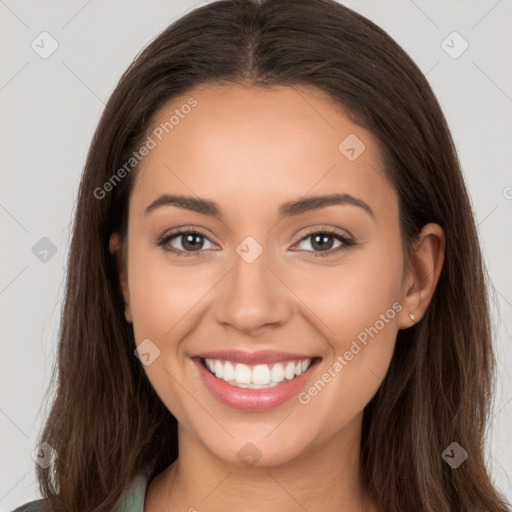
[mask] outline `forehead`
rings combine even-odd
[[[133,207],[142,209],[159,194],[166,193],[193,195],[213,200],[223,205],[223,209],[239,216],[241,204],[246,215],[261,214],[262,208],[307,195],[334,193],[346,193],[360,196],[365,201],[388,210],[393,207],[396,197],[384,173],[378,142],[372,134],[349,119],[342,108],[317,89],[301,87],[248,88],[233,86],[210,86],[193,90],[170,101],[157,112],[150,133],[155,145],[142,161],[132,195]]]

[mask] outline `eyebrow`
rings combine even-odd
[[[288,202],[282,204],[278,210],[280,218],[295,216],[311,211],[334,205],[350,205],[359,207],[371,216],[376,217],[370,206],[362,200],[345,193],[342,194],[335,194],[315,196]],[[190,196],[163,194],[149,205],[146,209],[144,213],[146,215],[160,207],[170,205],[222,219],[223,218],[222,211],[219,205],[213,201]]]

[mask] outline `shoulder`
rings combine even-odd
[[[148,474],[139,473],[134,479],[126,493],[121,497],[115,507],[113,512],[143,512],[145,498],[145,494],[148,482]],[[47,512],[44,502],[44,499],[38,499],[24,504],[12,511],[13,512]]]
[[[144,512],[144,507],[146,490],[148,485],[148,475],[140,471],[133,480],[128,490],[123,494],[114,508],[113,512]]]
[[[38,499],[24,504],[12,511],[13,512],[46,512],[46,510],[43,499]]]

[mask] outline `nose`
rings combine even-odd
[[[271,255],[269,250],[264,250],[254,261],[250,262],[237,254],[235,255],[232,269],[225,277],[217,291],[218,295],[214,310],[215,320],[224,327],[234,329],[246,335],[255,336],[262,334],[273,327],[281,327],[287,323],[293,314],[294,309],[293,300],[293,294],[286,285],[278,269],[272,268]]]

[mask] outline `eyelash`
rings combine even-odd
[[[318,229],[318,228],[308,232],[300,239],[298,243],[303,241],[313,235],[318,234],[330,235],[339,240],[342,244],[340,247],[326,251],[305,251],[308,252],[313,252],[315,257],[323,257],[335,255],[354,246],[358,245],[354,240],[338,233],[337,232],[322,228]],[[201,232],[196,230],[183,230],[166,235],[165,235],[157,241],[156,245],[161,247],[166,251],[174,254],[179,257],[189,257],[196,256],[196,253],[202,253],[202,250],[194,251],[185,251],[173,248],[165,247],[172,239],[180,236],[192,234],[207,238],[209,238]]]

